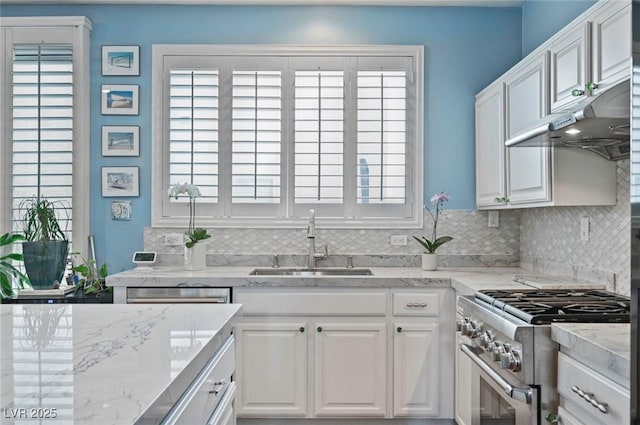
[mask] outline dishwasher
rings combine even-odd
[[[128,287],[126,294],[126,302],[131,304],[140,303],[152,303],[156,304],[163,303],[231,303],[231,288],[221,287]]]

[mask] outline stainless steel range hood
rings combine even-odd
[[[505,142],[507,147],[533,146],[548,146],[587,149],[600,155],[609,160],[616,160],[629,158],[630,112],[630,98],[629,81],[625,81],[600,94],[585,99],[570,109],[552,114],[520,132]]]

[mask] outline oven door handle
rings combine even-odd
[[[466,344],[460,342],[460,350],[464,353],[485,373],[497,384],[501,387],[510,398],[532,405],[533,391],[530,387],[523,387],[525,388],[514,386],[497,373],[482,359],[473,351],[473,348]]]

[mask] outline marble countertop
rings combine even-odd
[[[435,271],[425,271],[420,268],[406,267],[368,267],[374,274],[369,276],[333,276],[311,277],[287,276],[257,276],[248,274],[256,267],[246,266],[226,266],[224,267],[209,267],[201,271],[187,271],[179,267],[155,267],[151,270],[147,269],[134,269],[108,276],[107,285],[115,288],[133,286],[159,287],[166,286],[223,286],[227,287],[246,286],[266,287],[271,286],[319,287],[346,286],[377,287],[452,287],[462,293],[471,293],[479,289],[521,288],[524,284],[513,281],[514,275],[531,275],[532,271],[511,267],[476,267],[442,268]],[[563,281],[570,282],[570,278]]]
[[[623,378],[628,389],[630,376],[630,325],[625,323],[620,324],[602,323],[554,323],[551,328],[552,339],[560,344],[562,350],[569,350],[591,365],[602,371],[614,373]]]
[[[16,415],[31,419],[34,414],[51,414],[55,411],[56,419],[67,423],[128,424],[141,420],[151,424],[164,415],[231,333],[231,320],[242,309],[240,305],[180,304],[142,305],[55,304],[51,305],[0,305],[0,412],[3,422]]]

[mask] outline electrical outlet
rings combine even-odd
[[[488,211],[488,227],[493,228],[498,228],[499,226],[499,211],[495,210],[490,210],[492,211]]]
[[[584,242],[588,242],[589,241],[590,231],[590,221],[589,217],[581,217],[580,222],[580,240]]]
[[[408,238],[407,235],[392,235],[390,238],[390,245],[393,246],[407,246],[408,242]]]
[[[179,233],[173,233],[171,234],[165,234],[165,246],[179,246],[183,244],[183,235]]]

